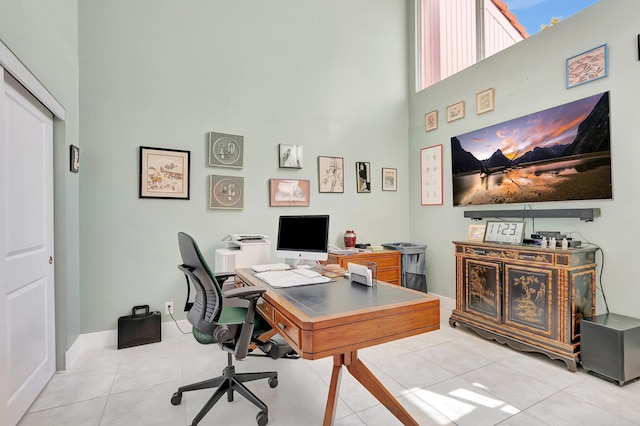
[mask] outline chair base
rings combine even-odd
[[[267,424],[268,420],[268,407],[252,392],[243,383],[253,381],[266,378],[270,387],[274,388],[278,385],[277,372],[236,373],[235,368],[232,363],[232,354],[228,353],[228,363],[223,371],[221,376],[188,385],[182,386],[178,390],[171,398],[171,403],[178,406],[181,402],[183,392],[214,388],[218,388],[204,406],[198,413],[193,420],[191,425],[196,426],[226,392],[227,396],[227,401],[232,403],[234,395],[234,391],[238,392],[248,400],[258,407],[260,411],[256,417],[257,422],[259,426],[263,426]]]

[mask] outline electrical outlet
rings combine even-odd
[[[173,314],[173,302],[171,301],[167,302],[165,302],[165,314],[170,315],[168,314]]]

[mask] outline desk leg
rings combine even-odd
[[[323,426],[329,426],[333,425],[338,399],[338,392],[340,383],[342,366],[345,365],[350,373],[404,425],[419,426],[419,425],[406,410],[362,362],[358,358],[357,351],[334,356],[334,362]]]
[[[338,400],[338,393],[340,385],[342,369],[342,365],[344,365],[344,355],[335,355],[330,384],[329,391],[323,424],[323,426],[332,426],[334,421]]]

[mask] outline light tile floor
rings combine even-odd
[[[360,357],[421,425],[640,425],[640,380],[621,386],[580,371],[573,373],[568,371],[563,362],[550,360],[543,355],[519,352],[498,343],[486,340],[465,329],[448,326],[449,313],[443,310],[441,330],[361,350]],[[172,406],[169,399],[178,386],[218,375],[226,363],[226,354],[216,346],[199,344],[189,335],[165,333],[163,342],[119,350],[110,347],[85,353],[72,369],[56,374],[20,422],[19,426],[46,425],[88,426],[191,425],[191,420],[210,395],[209,390],[184,393],[181,406]],[[235,364],[238,371],[278,370],[279,386],[272,390],[264,379],[249,386],[269,407],[269,426],[321,425],[323,417],[331,371],[331,358],[314,361],[249,357]],[[335,424],[339,426],[356,425],[396,425],[401,424],[345,371],[342,376]],[[255,425],[258,409],[238,395],[232,404],[224,396],[199,425]]]

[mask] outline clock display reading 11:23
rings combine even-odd
[[[484,243],[488,243],[522,244],[524,233],[524,221],[487,221],[485,230]]]

